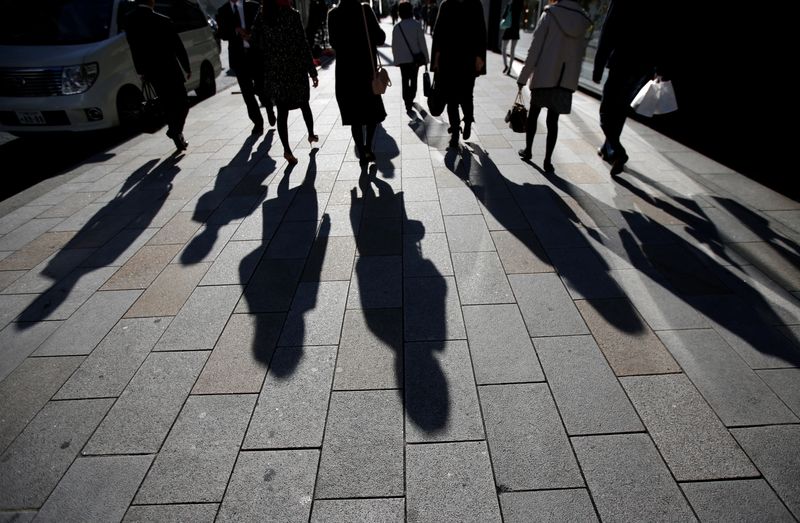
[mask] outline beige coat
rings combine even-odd
[[[562,87],[572,91],[576,90],[581,69],[581,65],[587,42],[587,31],[591,25],[590,19],[575,0],[561,0],[556,3],[546,7],[533,33],[533,37],[526,61],[517,82],[522,85],[531,77],[530,89],[543,88]]]

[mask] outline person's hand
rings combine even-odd
[[[435,72],[438,71],[439,65],[439,56],[440,56],[439,52],[436,52],[432,61],[430,67],[431,72]]]
[[[475,64],[476,69],[476,73],[480,74],[480,73],[483,69],[485,62],[481,57],[476,57]]]
[[[601,82],[603,74],[603,69],[595,69],[593,72],[592,78],[593,82],[598,84]]]
[[[316,76],[312,78],[313,87],[316,88],[317,88],[319,84],[319,80]]]

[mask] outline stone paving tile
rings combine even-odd
[[[345,310],[347,291],[350,282],[333,281],[335,282],[304,282],[299,284],[278,344],[280,346],[335,345],[339,343],[341,327]]]
[[[253,272],[263,253],[264,249],[259,241],[230,241],[222,250],[201,281],[199,285],[227,285],[246,284]]]
[[[153,453],[158,451],[174,420],[181,408],[207,357],[208,352],[180,352],[176,353],[151,353],[134,376],[88,443],[84,451],[85,455],[104,454]]]
[[[455,280],[452,276],[421,278],[413,278],[407,276],[403,278],[404,290],[403,298],[404,302],[404,337],[406,341],[436,341],[450,339],[466,339],[466,333]]]
[[[525,274],[545,272],[553,272],[554,268],[547,255],[530,229],[517,229],[509,231],[499,230],[491,232],[491,236],[506,273],[511,274]]]
[[[170,264],[165,268],[132,306],[125,315],[126,318],[137,317],[166,316],[173,316],[177,315],[211,264],[206,262],[183,267],[177,264]]]
[[[401,523],[405,521],[405,502],[403,498],[376,498],[370,499],[316,500],[313,506],[310,523],[370,523],[374,522],[389,523]]]
[[[360,256],[389,256],[402,254],[402,221],[398,218],[373,218],[369,217],[362,220],[360,224],[359,234],[357,240],[357,251]]]
[[[213,394],[258,393],[261,389],[269,363],[272,359],[279,333],[285,319],[285,314],[235,314],[231,316],[193,389],[192,394]]]
[[[800,446],[800,426],[795,425],[744,428],[730,430],[735,438],[752,460],[769,483],[796,518],[800,518],[800,455],[797,451]]]
[[[133,290],[129,291],[111,291],[97,292],[52,334],[35,352],[34,356],[49,356],[82,355],[89,354],[106,335],[140,295],[141,291]]]
[[[644,434],[625,434],[571,438],[572,442],[595,504],[601,519],[615,521],[696,521],[690,508],[648,436]]]
[[[50,402],[39,413],[22,433],[0,457],[3,466],[0,470],[0,509],[37,508],[43,504],[110,407],[112,399]]]
[[[460,521],[500,522],[501,518],[486,442],[481,441],[411,445],[406,448],[406,488],[407,518],[412,521],[425,522]]]
[[[316,498],[369,497],[399,496],[404,494],[403,461],[404,451],[402,401],[395,390],[380,391],[358,391],[332,392],[315,493]]]
[[[422,227],[422,231],[427,234],[430,233],[445,233],[445,227],[440,205],[438,201],[422,202],[404,201],[404,227],[409,230],[417,221]]]
[[[289,448],[298,447],[321,447],[336,358],[336,347],[290,347],[277,350],[254,412],[243,444],[244,449]]]
[[[512,198],[510,197],[499,199],[488,199],[479,203],[483,216],[490,231],[507,231],[530,230],[530,226],[525,216]]]
[[[144,229],[126,229],[121,231],[110,241],[97,250],[80,265],[85,267],[118,267],[124,265],[141,247],[147,243],[158,230],[155,228],[146,228]]]
[[[289,311],[303,268],[303,260],[294,259],[278,260],[262,258],[249,281],[239,302],[234,312],[239,313],[274,312]]]
[[[109,278],[101,289],[106,290],[139,289],[146,289],[175,256],[180,249],[180,245],[173,244],[169,245],[145,245]]]
[[[485,437],[468,347],[465,341],[410,343],[405,344],[405,381],[406,441],[410,443],[463,440],[479,440]]]
[[[74,314],[108,279],[115,270],[114,266],[106,268],[92,269],[77,268],[65,278],[53,284],[49,289],[28,306],[18,320],[22,322],[30,322],[44,320],[65,320]]]
[[[34,240],[18,250],[12,252],[0,262],[0,270],[26,270],[34,268],[43,261],[55,253],[70,241],[75,236],[74,232],[45,232]]]
[[[27,270],[18,270],[16,271],[0,271],[0,292],[7,287],[13,283],[28,272]]]
[[[590,498],[586,489],[570,489],[568,490],[551,490],[531,492],[504,493],[499,496],[504,521],[508,523],[523,523],[535,521],[548,522],[599,522]]]
[[[791,522],[796,521],[763,479],[753,479],[751,480],[699,482],[681,484],[682,489],[701,521],[718,522],[738,521],[749,522],[769,521],[774,522]]]
[[[706,480],[757,476],[758,472],[696,389],[683,374],[665,376],[647,376],[622,378],[622,383],[665,461],[678,481]]]
[[[402,285],[403,275],[402,256],[362,256],[356,257],[351,279],[354,283],[350,286],[347,302],[347,309],[353,309],[395,308],[402,306]]]
[[[447,236],[441,233],[425,233],[420,230],[420,234],[413,233],[409,234],[407,230],[403,238],[403,278],[418,277],[453,276],[453,270]]]
[[[71,273],[85,259],[92,254],[93,250],[89,249],[63,249],[43,261],[3,291],[4,294],[40,293],[51,288],[57,282]]]
[[[444,216],[447,238],[451,252],[456,253],[485,251],[490,252],[495,252],[495,247],[491,236],[482,215],[472,215],[468,216]]]
[[[330,236],[324,237],[320,235],[313,245],[302,276],[302,281],[325,281],[350,280],[352,273],[356,246],[355,239],[349,236]]]
[[[172,218],[149,240],[148,245],[155,245],[174,244],[183,245],[190,240],[200,228],[201,222],[196,220],[192,212],[179,212]]]
[[[712,330],[659,331],[659,336],[703,396],[726,426],[749,425],[799,422],[797,418],[744,362],[717,333]]]
[[[319,460],[319,450],[285,450],[283,451],[267,451],[241,452],[238,459],[217,518],[218,522],[265,521],[307,521],[311,510],[315,474]]]
[[[210,504],[185,504],[131,506],[128,510],[123,521],[125,523],[181,523],[189,521],[196,523],[213,523],[218,510],[219,504]]]
[[[509,281],[531,337],[548,336],[558,336],[588,334],[589,330],[561,282],[556,274],[537,274],[533,275],[509,275]]]
[[[358,309],[346,311],[341,331],[334,386],[334,390],[346,390],[402,388],[403,364],[403,321],[401,309]]]
[[[777,369],[773,370],[761,370],[756,372],[759,376],[781,399],[797,416],[800,416],[800,369]]]
[[[191,265],[215,261],[239,225],[235,223],[220,226],[219,224],[206,224],[194,235],[173,260],[172,263],[179,263],[185,265]]]
[[[272,239],[266,251],[265,256],[271,259],[288,259],[305,258],[308,254],[314,241],[317,229],[317,221],[299,221],[295,222],[282,222]]]
[[[155,351],[184,350],[212,350],[219,336],[228,320],[242,293],[242,288],[238,285],[221,286],[197,287],[181,309],[155,347]]]
[[[512,291],[497,253],[493,252],[480,252],[476,253],[453,253],[452,257],[459,295],[462,305],[513,303],[514,299]]]
[[[38,513],[37,511],[5,511],[0,514],[0,522],[5,523],[28,523],[34,520],[34,519]]]
[[[417,177],[403,184],[403,194],[405,202],[413,202],[438,201],[439,199],[436,182],[434,177]]]
[[[439,200],[442,210],[443,216],[468,215],[474,215],[481,218],[481,210],[475,198],[473,191],[469,188],[462,185],[461,187],[440,187],[438,190]]]
[[[624,295],[622,289],[609,273],[609,267],[601,257],[591,248],[578,247],[580,248],[563,248],[549,249],[547,252],[570,295],[575,299],[617,298]]]
[[[4,450],[11,443],[36,415],[81,363],[82,357],[61,357],[59,358],[40,358],[26,359],[0,383],[0,404],[2,408],[0,412],[0,451]]]
[[[57,329],[61,323],[57,321],[47,321],[34,323],[12,323],[6,326],[0,333],[0,383],[11,373]]]
[[[640,375],[682,372],[680,368],[659,339],[628,300],[581,300],[574,302],[603,353],[617,376]]]
[[[152,461],[152,455],[124,456],[79,458],[72,465],[37,515],[37,520],[58,522],[63,521],[118,521],[122,519],[136,491]]]
[[[583,480],[553,399],[546,384],[521,384],[483,386],[479,389],[481,406],[484,414],[495,479],[500,492],[521,490],[569,488],[584,486]]]
[[[512,304],[504,305],[464,306],[463,310],[469,344],[477,383],[481,384],[544,381],[544,376],[529,336],[517,306]]]
[[[190,396],[165,441],[135,498],[136,504],[204,502],[221,502],[256,400],[256,395],[214,395],[210,396]]]
[[[631,432],[644,430],[635,411],[595,342],[590,336],[566,336],[560,337],[534,339],[534,345],[569,435],[586,434],[600,434],[618,432]]]
[[[752,317],[740,317],[736,320],[717,322],[712,322],[714,328],[717,332],[745,361],[752,369],[759,369],[795,367],[800,366],[800,346],[788,338],[776,328],[765,324]]]
[[[124,319],[120,321],[59,390],[53,399],[69,399],[113,397],[119,396],[132,377],[144,361],[153,347],[169,325],[171,318],[142,318],[140,319]]]
[[[48,219],[33,219],[23,224],[4,236],[0,237],[0,251],[15,251],[22,248],[50,230],[61,222],[63,218],[50,218]]]
[[[16,318],[29,306],[36,300],[37,295],[33,294],[23,294],[19,295],[0,295],[0,328],[6,327],[10,322]]]
[[[16,209],[0,218],[0,235],[8,234],[29,221],[44,213],[50,212],[51,206],[33,205],[26,205]]]

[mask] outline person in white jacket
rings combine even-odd
[[[406,111],[410,111],[417,92],[417,84],[419,67],[428,63],[429,55],[423,31],[419,23],[413,19],[413,9],[410,2],[405,1],[400,3],[398,8],[401,21],[393,27],[392,48],[394,64],[400,66],[403,99],[405,103]]]
[[[520,158],[528,162],[532,157],[532,145],[538,117],[542,108],[547,108],[547,134],[545,156],[542,166],[546,172],[553,172],[552,157],[558,134],[558,118],[560,114],[570,114],[572,95],[577,88],[581,65],[587,42],[587,31],[592,25],[589,17],[576,0],[550,0],[536,27],[525,64],[517,80],[520,90],[530,76],[531,102],[527,124],[525,148],[519,151]]]

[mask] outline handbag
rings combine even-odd
[[[413,63],[419,66],[427,66],[427,60],[425,54],[421,52],[414,53],[404,32],[402,26],[399,26],[400,31],[406,44],[409,51],[412,55]]]
[[[139,120],[140,127],[147,132],[155,132],[163,126],[165,119],[165,113],[156,91],[151,82],[143,80],[141,91],[143,97],[142,99]]]
[[[671,81],[662,81],[659,77],[648,81],[638,92],[631,103],[631,106],[637,114],[648,117],[658,114],[664,114],[675,111],[678,107]]]
[[[423,96],[427,97],[431,96],[432,92],[433,92],[431,79],[430,74],[427,70],[427,65],[426,69],[423,75]]]
[[[373,70],[372,89],[373,94],[378,95],[384,94],[388,86],[391,86],[391,81],[387,71],[382,66],[380,59],[380,55],[378,55],[378,64],[376,68],[375,63],[375,58],[373,54],[369,30],[364,12],[363,5],[362,7],[362,14],[368,45]]]
[[[527,126],[527,109],[524,103],[524,99],[522,94],[522,90],[520,89],[517,94],[515,101],[511,109],[509,109],[504,120],[514,132],[521,133],[526,132]]]
[[[444,94],[444,90],[439,84],[441,83],[437,81],[435,74],[432,84],[429,89],[430,94],[427,97],[427,103],[430,114],[435,117],[440,116],[444,111],[446,104],[446,99]],[[429,77],[429,73],[426,71],[425,75]]]

